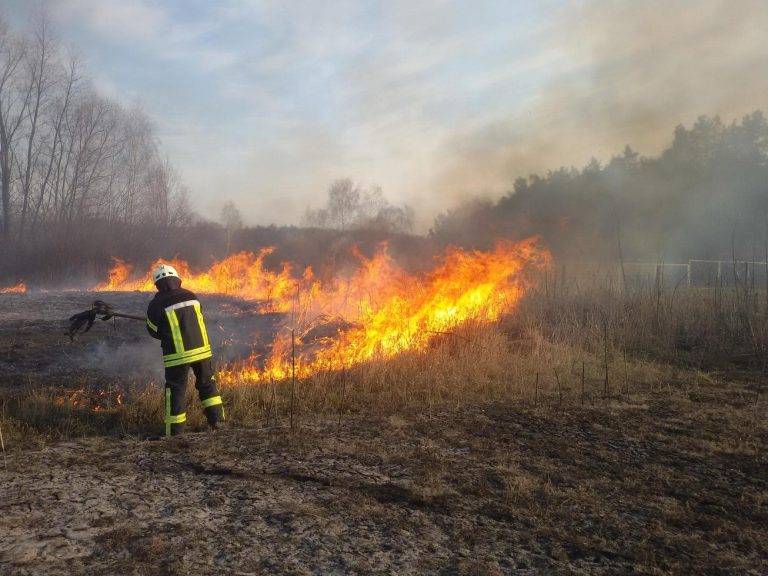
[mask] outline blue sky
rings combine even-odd
[[[730,58],[750,58],[761,65],[764,43],[756,36],[768,21],[764,2],[754,0],[646,3],[600,0],[571,2],[547,0],[453,2],[448,0],[295,2],[271,0],[166,0],[52,0],[44,2],[64,43],[78,50],[98,88],[128,104],[139,102],[155,122],[166,153],[179,169],[200,213],[216,214],[226,199],[237,201],[248,223],[297,222],[306,207],[321,203],[328,184],[335,178],[350,177],[365,185],[378,184],[392,201],[412,203],[425,226],[434,214],[472,193],[498,195],[510,187],[514,176],[563,164],[586,162],[592,154],[605,158],[629,141],[653,153],[677,122],[688,121],[699,113],[739,113],[759,106],[764,83],[737,90],[740,94],[701,96],[693,78],[703,74],[737,80],[749,70],[733,67]],[[7,17],[22,27],[36,6],[28,0],[5,0]],[[700,62],[702,33],[725,53],[704,70]],[[739,11],[744,15],[713,29],[712,21]],[[660,11],[675,27],[655,26]]]

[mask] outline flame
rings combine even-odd
[[[290,264],[284,264],[277,273],[265,268],[264,260],[274,249],[269,247],[255,254],[245,252],[232,255],[201,272],[192,271],[185,261],[176,259],[163,261],[177,268],[186,287],[196,292],[225,294],[262,302],[261,311],[290,312],[290,324],[274,340],[266,357],[252,357],[219,372],[218,379],[226,383],[255,383],[289,378],[295,371],[296,377],[306,377],[323,371],[336,370],[372,360],[390,358],[405,351],[424,350],[435,335],[449,331],[470,320],[489,322],[514,309],[532,280],[530,272],[549,266],[550,253],[533,238],[519,242],[500,241],[491,251],[471,251],[455,248],[447,249],[428,273],[412,274],[397,266],[383,244],[370,259],[357,252],[358,268],[350,275],[322,283],[315,279],[310,267],[298,276]],[[132,265],[115,258],[108,281],[97,286],[95,290],[155,290],[149,273],[136,280]],[[337,328],[323,338],[316,338],[312,331],[329,318],[338,318]]]
[[[329,288],[318,287],[306,297],[305,308],[295,322],[293,336],[286,330],[275,339],[270,354],[262,364],[257,357],[219,373],[219,380],[229,383],[254,383],[289,378],[295,371],[296,377],[306,377],[319,372],[341,369],[367,361],[390,358],[402,352],[424,350],[435,334],[445,333],[470,320],[489,322],[514,309],[530,282],[530,271],[549,266],[550,254],[540,247],[535,238],[518,243],[501,242],[490,252],[449,249],[431,272],[421,275],[412,275],[396,266],[384,249],[370,259],[362,259],[359,269],[350,279],[334,281]],[[303,338],[313,326],[312,318],[325,317],[330,313],[346,315],[356,310],[353,326],[324,339],[319,349],[304,350]]]
[[[0,288],[0,294],[11,294],[9,293],[17,294],[21,294],[26,293],[27,287],[25,283],[21,282],[9,287]]]
[[[290,310],[298,282],[304,285],[312,285],[313,275],[311,268],[307,268],[299,279],[295,278],[291,264],[285,263],[279,272],[273,272],[264,267],[264,259],[275,250],[271,247],[260,250],[257,254],[245,252],[236,253],[212,265],[207,271],[193,272],[187,262],[176,258],[168,260],[158,258],[141,278],[136,278],[133,266],[117,258],[113,258],[113,265],[108,274],[108,281],[93,288],[98,291],[137,291],[150,292],[155,290],[150,271],[163,262],[176,268],[182,278],[185,287],[195,292],[230,295],[249,300],[262,301],[261,311],[286,312]]]

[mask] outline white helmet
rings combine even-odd
[[[154,269],[153,274],[153,282],[156,283],[163,278],[172,277],[180,278],[178,273],[174,267],[170,265],[161,263],[158,267]]]

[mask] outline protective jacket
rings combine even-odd
[[[176,287],[169,290],[159,291],[150,302],[147,312],[147,328],[151,336],[161,341],[164,364],[166,368],[190,364],[210,358],[212,353],[200,304],[193,292],[180,287]]]

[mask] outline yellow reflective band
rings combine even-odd
[[[203,341],[203,346],[209,346],[209,342],[207,332],[200,305],[199,303],[194,304],[194,308],[197,318]]]
[[[191,354],[187,353],[182,355],[172,355],[164,356],[164,367],[172,367],[197,362],[212,357],[211,349],[208,347],[201,352]]]
[[[170,424],[178,424],[186,422],[186,412],[178,415],[167,415],[165,420],[166,424],[168,430]]]
[[[155,324],[150,321],[152,320],[147,319],[147,325],[152,331],[157,332],[158,332],[158,328]]]
[[[166,315],[168,319],[174,343],[176,353],[183,353],[184,349],[181,331],[177,316],[174,309],[166,309]]]
[[[184,351],[180,353],[167,354],[163,356],[163,359],[167,361],[196,356],[210,352],[211,349],[210,346],[202,346],[200,347]]]
[[[170,368],[183,365],[190,364],[201,361],[212,357],[212,353],[207,354],[188,358],[183,358],[172,361],[165,361],[163,365],[166,368]]]
[[[171,424],[169,420],[171,413],[171,392],[170,388],[166,388],[165,391],[165,431],[166,437],[171,437]]]
[[[204,409],[205,408],[222,404],[222,400],[221,396],[216,396],[208,398],[202,401],[202,405]]]

